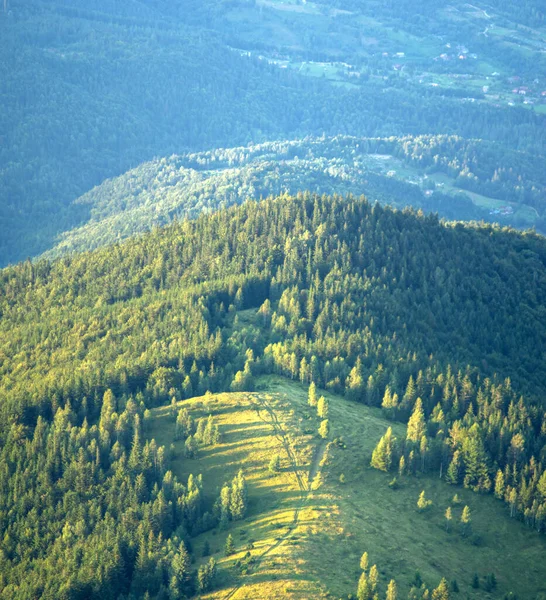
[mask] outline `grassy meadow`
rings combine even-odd
[[[222,486],[243,467],[249,488],[249,511],[243,520],[231,523],[226,531],[211,530],[193,539],[196,556],[201,557],[206,543],[218,563],[219,573],[214,591],[201,597],[206,599],[315,598],[346,598],[355,593],[360,572],[358,559],[367,550],[371,564],[378,564],[382,596],[391,577],[396,578],[401,598],[405,598],[417,571],[428,587],[435,587],[443,575],[450,582],[456,580],[459,591],[452,598],[503,598],[512,590],[521,599],[546,600],[546,541],[517,521],[511,520],[504,505],[490,496],[480,496],[461,488],[454,488],[433,477],[401,477],[397,490],[388,486],[394,475],[380,472],[369,467],[372,450],[389,425],[400,440],[405,437],[405,426],[385,420],[380,410],[370,408],[322,391],[329,401],[330,436],[328,445],[316,434],[320,420],[307,404],[307,387],[281,377],[269,376],[257,379],[257,392],[227,393],[181,401],[176,408],[186,407],[195,420],[212,414],[222,433],[221,443],[200,449],[197,459],[182,459],[183,442],[176,442],[172,470],[183,482],[191,474],[203,473],[206,502],[212,506]],[[174,420],[170,406],[154,410],[148,435],[168,447],[174,439]],[[473,539],[461,537],[458,522],[465,504],[471,509]],[[418,513],[416,503],[422,489],[433,504],[425,513]],[[499,584],[491,594],[484,590],[485,576],[493,572]],[[275,453],[281,457],[281,472],[272,474],[267,466]],[[228,533],[233,537],[236,553],[225,558],[224,547]],[[446,532],[444,514],[449,505],[453,512],[453,526]],[[480,588],[471,587],[474,574],[480,578]],[[458,503],[452,502],[455,494],[460,498]]]

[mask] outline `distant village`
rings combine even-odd
[[[444,72],[427,71],[407,76],[417,83],[435,88],[450,87],[455,82],[466,82],[469,93],[468,97],[461,98],[461,102],[487,101],[498,105],[502,103],[512,106],[519,104],[527,105],[546,104],[546,78],[536,78],[531,81],[526,81],[519,75],[504,77],[501,73],[494,71],[489,76],[471,72],[475,69],[469,68],[470,73],[462,73],[456,69],[446,72],[444,66]],[[244,56],[253,57],[282,69],[292,68],[312,76],[324,76],[337,80],[357,83],[364,75],[357,66],[342,61],[330,61],[294,60],[290,56],[274,51],[267,56],[233,48],[231,49]],[[446,43],[443,52],[431,59],[437,63],[453,64],[467,62],[471,63],[479,61],[479,55],[462,44]],[[406,52],[401,49],[396,51],[383,51],[371,56],[382,60],[385,67],[390,64],[393,71],[401,74],[406,72],[408,65],[416,66]],[[372,76],[378,79],[388,80],[387,72]]]

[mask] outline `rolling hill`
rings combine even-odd
[[[106,181],[75,201],[70,209],[88,214],[87,222],[62,234],[53,249],[44,254],[49,258],[68,252],[88,250],[117,241],[178,219],[190,218],[247,200],[307,190],[320,194],[343,194],[364,195],[372,202],[377,201],[400,208],[411,206],[451,219],[497,221],[505,225],[544,228],[546,181],[543,177],[545,160],[523,152],[499,153],[494,144],[448,136],[410,136],[402,138],[359,138],[340,136],[333,138],[312,138],[172,156],[146,163],[119,177]]]

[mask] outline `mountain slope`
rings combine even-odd
[[[251,485],[237,474],[224,495],[192,466],[181,467],[187,479],[177,479],[167,442],[147,439],[153,409],[212,392],[251,390],[260,374],[280,374],[383,411],[396,430],[411,417],[412,425],[391,449],[385,470],[423,477],[439,475],[470,499],[473,492],[494,493],[525,536],[544,534],[546,526],[546,418],[544,404],[546,248],[544,237],[496,227],[443,223],[434,218],[347,198],[327,198],[306,194],[245,204],[167,227],[107,248],[53,261],[26,262],[0,272],[0,530],[3,540],[0,585],[4,597],[91,598],[195,593],[197,583],[191,557],[196,537],[252,515]],[[188,457],[217,443],[214,419],[193,422],[182,413],[178,430]],[[369,461],[369,441],[358,452],[357,462]],[[426,571],[436,578],[442,565],[431,565]],[[332,407],[331,434],[336,435],[336,410]],[[348,486],[359,485],[351,479],[355,467],[345,474]],[[404,565],[391,565],[392,571],[408,575]]]
[[[338,136],[334,138],[312,138],[173,156],[144,164],[119,177],[105,182],[75,201],[73,208],[90,214],[87,223],[64,233],[54,248],[44,255],[52,257],[68,252],[92,249],[168,223],[173,219],[194,218],[200,214],[247,200],[310,189],[316,193],[365,195],[371,203],[377,200],[401,208],[408,205],[436,212],[447,218],[463,220],[500,220],[505,224],[544,229],[546,182],[543,176],[545,160],[522,152],[500,153],[493,144],[449,136],[409,136],[402,138],[358,138]]]
[[[183,441],[175,441],[174,473],[183,481],[197,468],[206,473],[205,498],[215,499],[217,490],[243,467],[249,484],[249,512],[244,521],[232,523],[222,532],[211,531],[199,535],[194,542],[198,565],[206,564],[210,555],[202,557],[206,544],[218,563],[217,584],[207,598],[298,598],[345,597],[354,592],[360,575],[359,562],[363,551],[368,551],[370,564],[377,564],[381,573],[380,590],[384,590],[390,578],[395,577],[401,597],[405,597],[418,570],[429,587],[435,587],[442,577],[456,581],[464,597],[482,598],[484,590],[471,588],[474,571],[483,579],[493,571],[497,576],[499,596],[517,590],[521,597],[541,598],[544,567],[540,560],[546,544],[538,535],[530,535],[509,519],[498,501],[458,490],[461,505],[453,504],[454,488],[430,478],[417,480],[403,476],[397,489],[387,487],[391,477],[368,467],[373,447],[391,424],[379,411],[322,391],[330,401],[331,439],[342,438],[343,443],[322,444],[316,433],[320,420],[307,402],[307,388],[282,377],[267,376],[257,379],[258,392],[211,395],[181,401],[175,409],[187,409],[196,421],[211,414],[224,432],[221,443],[202,449],[194,460],[183,459]],[[448,533],[442,520],[445,509],[450,504],[457,515],[467,503],[472,509],[475,532],[482,538],[479,546],[461,537],[456,526]],[[148,436],[167,446],[175,437],[175,425],[170,406],[154,410]],[[435,502],[428,514],[418,514],[415,505],[422,489]],[[235,553],[226,557],[223,551],[229,533],[235,541]],[[517,574],[529,564],[537,566],[525,583]],[[267,466],[276,454],[281,457],[279,472],[271,472]],[[395,431],[399,439],[405,437],[405,427],[396,424]]]
[[[8,13],[0,12],[0,32],[3,42],[0,69],[2,112],[0,116],[0,265],[37,255],[50,247],[57,235],[86,221],[89,213],[72,209],[71,202],[100,183],[156,156],[311,135],[385,136],[419,134],[453,134],[492,141],[508,150],[525,150],[544,157],[546,146],[541,81],[543,24],[540,11],[530,1],[524,14],[530,25],[523,30],[513,11],[497,5],[489,18],[467,4],[456,7],[439,0],[416,14],[414,4],[399,5],[340,3],[230,3],[177,3],[168,8],[157,2],[130,2],[122,8],[111,2],[50,2],[10,0]],[[481,35],[488,26],[495,34]],[[523,92],[513,94],[514,84]],[[438,57],[450,55],[448,63]]]

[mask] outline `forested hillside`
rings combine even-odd
[[[438,0],[416,8],[413,3],[301,2],[297,1],[161,3],[95,1],[50,2],[9,0],[0,14],[0,104],[0,265],[40,254],[55,244],[56,236],[88,221],[89,212],[71,202],[103,181],[155,157],[313,135],[395,136],[452,134],[496,143],[502,151],[521,150],[545,157],[543,11],[531,0],[522,12],[499,3],[487,10],[466,4],[454,5]]]
[[[484,493],[491,491],[508,502],[507,514],[544,533],[546,508],[544,373],[546,276],[546,244],[540,235],[495,227],[442,223],[432,216],[371,205],[364,200],[306,195],[249,203],[155,231],[120,245],[54,261],[27,262],[0,271],[0,433],[1,437],[0,530],[2,537],[0,592],[5,598],[116,597],[120,594],[190,594],[193,587],[190,562],[192,536],[220,525],[223,511],[201,500],[199,476],[179,483],[170,471],[169,450],[143,437],[151,408],[212,391],[250,389],[257,374],[275,372],[383,409],[390,419],[409,420],[407,441],[400,447],[387,437],[378,450],[377,465],[388,471],[402,455],[409,472],[434,471],[451,483]],[[179,434],[205,445],[221,434],[210,421],[195,429],[182,413]],[[239,519],[245,510],[246,485],[242,474],[230,482],[233,504],[224,519]]]
[[[499,221],[503,224],[545,231],[546,199],[545,159],[527,153],[500,151],[496,145],[476,140],[464,140],[455,136],[408,136],[401,138],[361,138],[337,136],[333,138],[308,138],[301,140],[269,143],[174,156],[143,164],[121,176],[106,181],[75,201],[73,210],[89,213],[89,220],[84,224],[64,233],[54,248],[46,253],[49,258],[63,253],[92,249],[168,223],[174,219],[189,218],[250,199],[258,199],[286,192],[293,194],[304,189],[319,193],[365,195],[368,199],[400,208],[411,206],[449,219]]]

